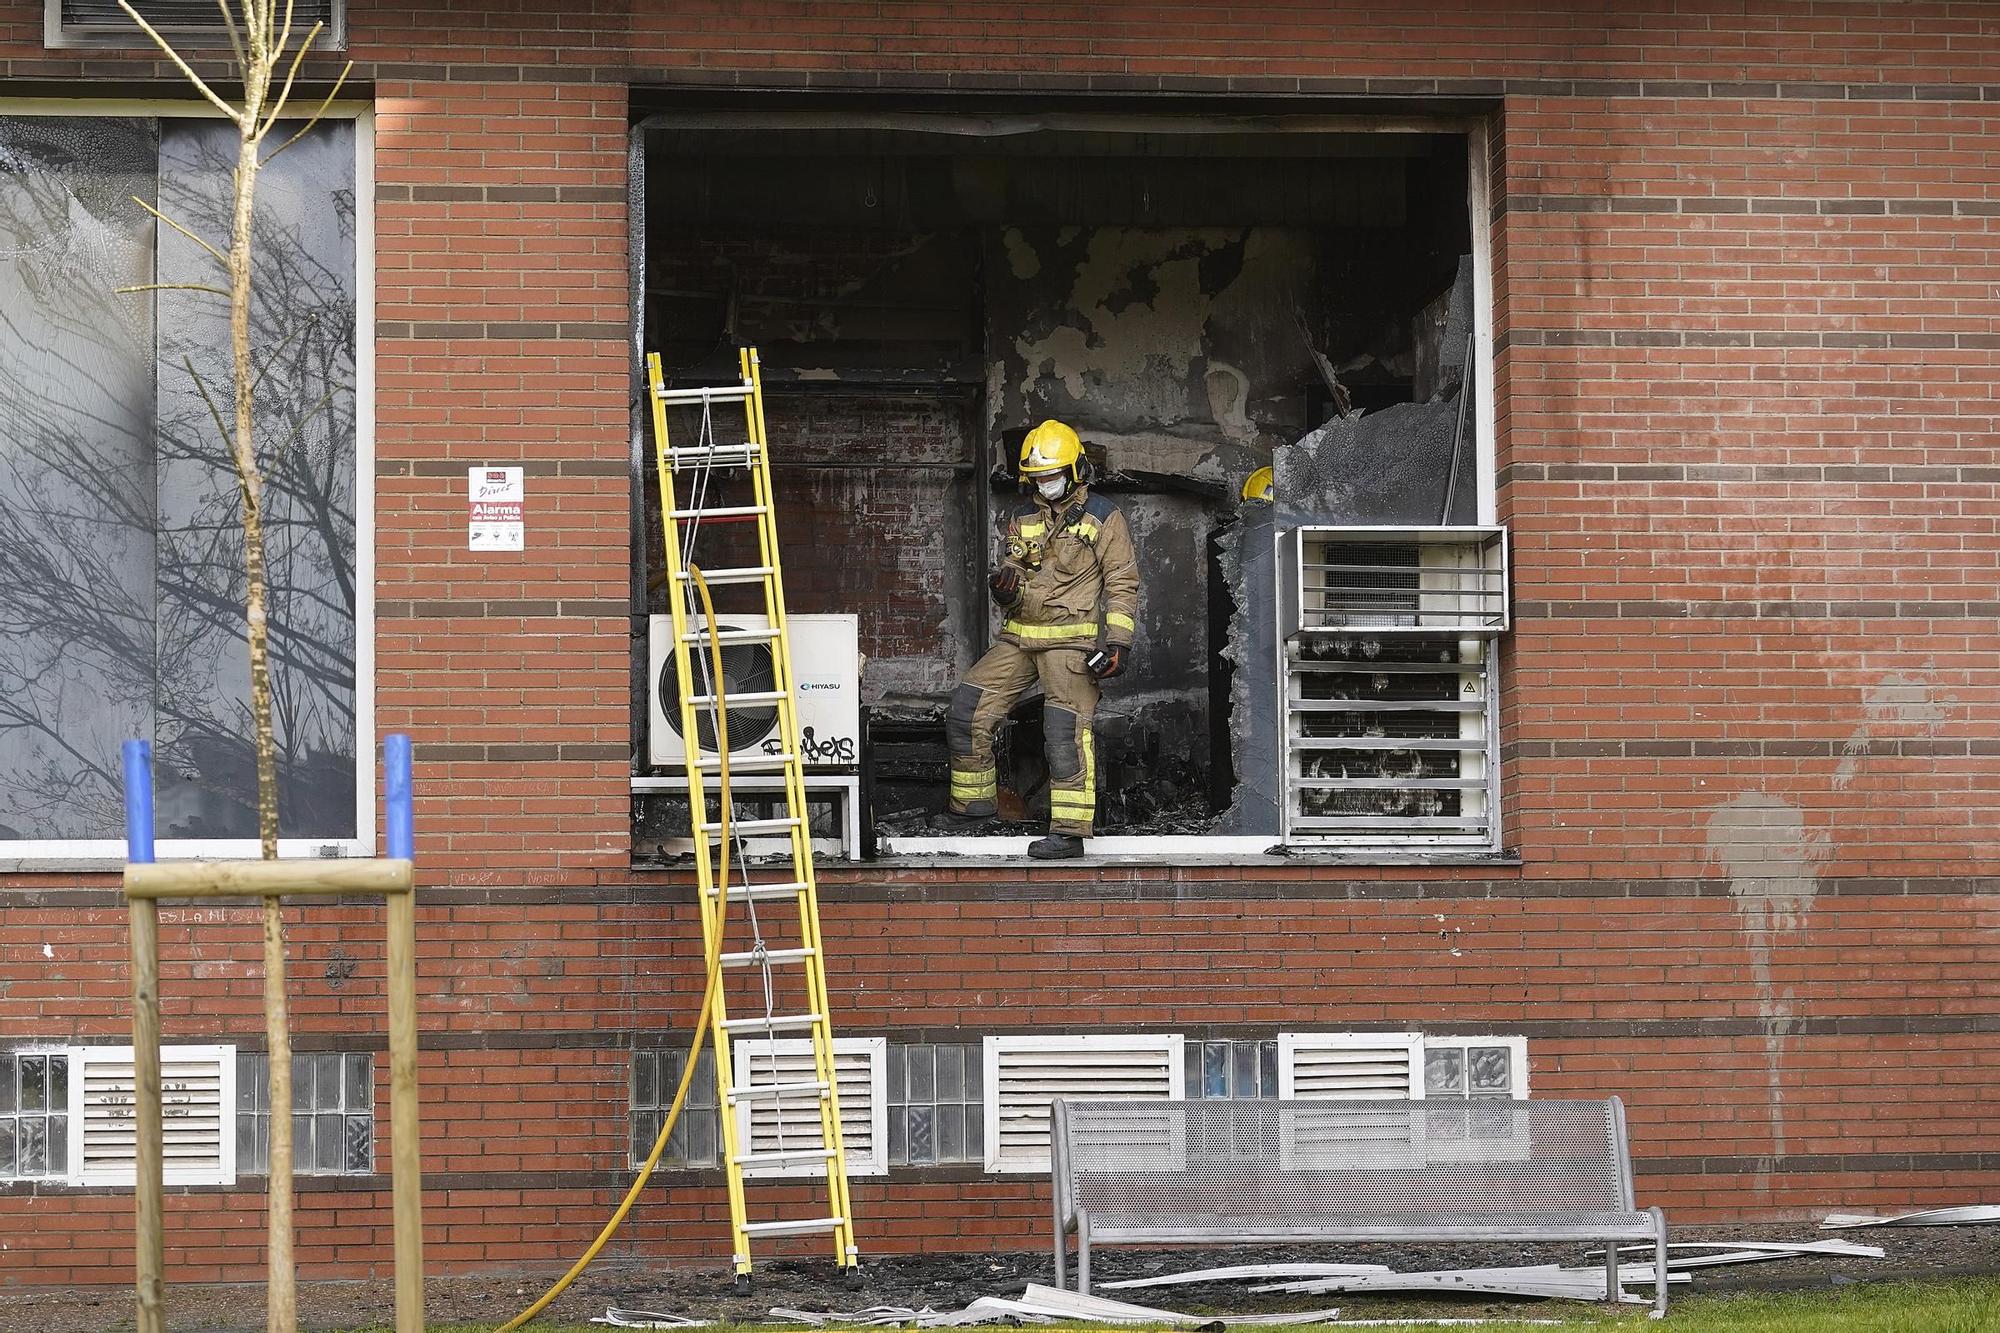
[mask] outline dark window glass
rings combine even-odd
[[[136,735],[155,741],[157,830],[162,838],[254,838],[256,831],[239,493],[227,443],[215,421],[234,417],[226,303],[219,295],[186,290],[118,291],[151,283],[222,284],[217,264],[181,232],[153,223],[135,194],[219,249],[228,245],[235,130],[224,121],[0,117],[0,839],[116,839],[122,832],[119,741]],[[328,120],[269,164],[260,177],[252,338],[261,373],[254,414],[264,479],[274,725],[279,750],[281,834],[301,838],[353,837],[357,828],[355,745],[355,125]]]

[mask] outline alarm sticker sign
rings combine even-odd
[[[525,529],[523,468],[517,467],[473,467],[468,470],[468,493],[469,549],[473,551],[523,551]]]

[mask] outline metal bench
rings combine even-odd
[[[1610,1101],[1270,1101],[1054,1100],[1051,1119],[1056,1284],[1066,1286],[1067,1232],[1077,1232],[1077,1291],[1089,1293],[1092,1246],[1106,1244],[1280,1244],[1323,1241],[1607,1241],[1607,1297],[1621,1296],[1616,1242],[1654,1241],[1655,1309],[1664,1313],[1667,1292],[1666,1225],[1660,1208],[1636,1209],[1622,1103]]]

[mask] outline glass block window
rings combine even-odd
[[[1526,1041],[1524,1037],[1424,1037],[1424,1083],[1426,1099],[1524,1099],[1528,1096]]]
[[[293,1171],[305,1175],[365,1175],[374,1173],[374,1074],[372,1054],[365,1052],[312,1052],[293,1055]],[[239,1053],[237,1076],[237,1169],[240,1174],[268,1175],[271,1117],[268,1055]]]
[[[1189,1039],[1184,1046],[1186,1096],[1190,1099],[1273,1099],[1278,1096],[1279,1080],[1278,1042],[1274,1040],[1220,1040],[1202,1041]]]
[[[61,1053],[0,1053],[0,1179],[40,1179],[68,1176],[68,1058]]]
[[[684,1049],[668,1051],[635,1051],[632,1056],[630,1102],[631,1162],[638,1166],[650,1154],[686,1068],[687,1053]],[[721,1166],[717,1087],[712,1052],[703,1050],[683,1109],[662,1156],[661,1165],[688,1168],[712,1168]]]
[[[984,1162],[984,1062],[980,1044],[892,1044],[888,1050],[888,1164],[892,1167]]]

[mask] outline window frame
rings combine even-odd
[[[376,386],[375,337],[376,229],[374,203],[375,118],[372,103],[344,99],[328,105],[323,117],[353,121],[355,128],[355,532],[355,671],[356,835],[344,838],[288,837],[279,839],[279,856],[307,858],[362,858],[376,855],[375,744],[375,544]],[[58,99],[0,97],[0,118],[37,116],[90,118],[221,119],[220,111],[201,102],[157,99]],[[28,869],[31,862],[125,861],[128,849],[124,839],[0,839],[0,870]],[[259,850],[256,838],[235,839],[161,839],[155,846],[160,859],[254,857]]]
[[[1471,422],[1473,441],[1475,525],[1512,527],[1499,514],[1494,195],[1495,128],[1484,114],[1427,113],[1406,117],[1327,116],[1352,123],[1340,128],[1359,134],[1450,134],[1464,137],[1466,149],[1465,195],[1471,262]],[[1492,834],[1487,843],[1438,841],[1336,842],[1323,839],[1289,840],[1282,827],[1256,834],[1105,834],[1091,838],[1093,859],[1127,865],[1172,865],[1192,856],[1227,865],[1260,866],[1301,862],[1356,866],[1391,864],[1511,864],[1505,841],[1506,791],[1497,761],[1492,764]],[[818,128],[863,128],[824,95],[816,95],[791,112],[762,113],[729,125],[737,113],[659,110],[634,120],[627,137],[630,188],[628,297],[634,320],[644,323],[647,272],[645,208],[649,133],[686,128],[782,128],[809,123]],[[1033,835],[897,833],[876,829],[877,855],[856,863],[876,866],[926,864],[939,855],[965,858],[960,864],[1017,863]],[[631,419],[633,469],[628,526],[639,535],[647,524],[643,483],[649,471],[650,427],[636,408]],[[1507,688],[1495,649],[1485,669],[1496,752]],[[891,116],[890,133],[937,131],[951,109],[940,107]],[[631,652],[631,688],[635,709],[651,694],[652,670],[642,641]],[[644,400],[643,330],[637,331],[630,352],[630,391],[633,402]],[[643,607],[647,572],[641,559],[627,570],[635,606]],[[628,779],[633,815],[651,790],[639,766]],[[1169,110],[1140,116],[1163,132],[1190,118]],[[1300,114],[1274,105],[1255,108],[1244,114],[1282,119]],[[636,754],[645,755],[645,731],[635,711],[632,728]],[[1284,701],[1280,682],[1252,686],[1273,689],[1282,720]],[[947,157],[973,151],[961,146],[947,150]],[[1085,121],[1098,112],[1102,108],[1077,113]]]

